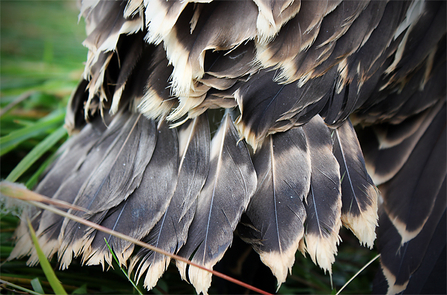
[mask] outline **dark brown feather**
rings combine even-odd
[[[367,172],[361,149],[354,130],[349,120],[341,126],[333,131],[333,152],[340,166],[342,198],[342,214],[341,218],[344,226],[348,227],[358,238],[362,244],[372,247],[376,238],[375,229],[377,225],[377,204],[378,192]]]
[[[310,157],[305,135],[301,127],[296,127],[286,132],[270,135],[253,157],[258,179],[258,188],[250,203],[246,213],[250,223],[239,229],[239,233],[244,239],[252,244],[254,248],[260,255],[261,259],[271,270],[276,277],[279,285],[283,283],[294,262],[295,253],[304,234],[304,223],[306,219],[306,211],[304,207],[304,200],[309,191],[311,174]]]
[[[341,225],[341,210],[342,204],[341,200],[340,169],[336,159],[332,153],[332,146],[331,135],[328,128],[320,116],[316,116],[303,127],[309,147],[311,164],[311,182],[305,205],[307,216],[305,227],[305,237],[301,242],[300,249],[303,254],[307,252],[315,263],[325,270],[331,272],[331,266],[335,259],[334,255],[337,253],[337,246],[340,240],[339,233]]]

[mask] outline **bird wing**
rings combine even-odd
[[[40,193],[85,207],[89,212],[71,212],[210,267],[220,260],[232,242],[233,233],[242,217],[238,233],[252,245],[280,283],[284,281],[297,249],[309,253],[314,262],[330,272],[339,241],[338,233],[342,224],[350,229],[362,243],[371,247],[375,238],[378,205],[380,209],[378,238],[382,257],[382,291],[392,293],[418,284],[411,277],[420,277],[418,267],[429,269],[427,253],[440,247],[436,228],[445,213],[445,153],[446,9],[443,1],[286,1],[264,0],[242,1],[169,1],[154,0],[102,1],[81,1],[81,14],[86,19],[87,37],[84,44],[89,50],[83,78],[69,102],[65,126],[74,134],[35,190]],[[73,256],[81,256],[87,264],[111,262],[102,240],[106,237],[124,265],[134,246],[49,213],[36,210],[33,224],[48,256],[58,253],[64,268],[69,265]],[[142,249],[130,261],[138,279],[146,272],[145,286],[151,288],[166,269],[169,259]],[[211,275],[178,262],[181,275],[189,278],[198,291],[206,293],[211,281]],[[30,263],[37,260],[24,235],[26,229],[23,221],[16,232],[19,242],[11,257],[31,254]]]

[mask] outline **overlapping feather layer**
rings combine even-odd
[[[439,84],[445,76],[445,56],[440,66],[432,62],[445,51],[445,30],[438,30],[427,37],[415,29],[418,22],[427,32],[442,26],[442,12],[436,14],[433,7],[418,3],[391,1],[268,1],[186,1],[130,0],[126,1],[82,1],[81,12],[86,20],[88,36],[84,43],[89,52],[83,78],[69,104],[65,125],[74,133],[63,152],[36,189],[40,193],[86,208],[88,212],[71,212],[211,268],[221,259],[232,242],[234,231],[244,213],[248,219],[238,227],[240,236],[253,246],[281,284],[294,263],[295,251],[307,252],[313,261],[330,272],[340,239],[338,235],[341,225],[348,227],[362,243],[372,248],[377,222],[377,190],[366,170],[362,150],[348,116],[357,111],[357,121],[375,122],[379,120],[395,123],[416,115],[426,130],[441,107],[445,91]],[[103,241],[107,239],[123,265],[128,259],[137,279],[145,274],[144,285],[149,289],[155,285],[169,264],[169,258],[142,249],[133,256],[133,245],[50,213],[36,211],[33,222],[47,256],[57,254],[64,269],[74,257],[81,256],[84,263],[104,265],[112,260]],[[212,275],[179,262],[177,266],[183,278],[188,277],[199,293],[207,293]],[[37,262],[22,223],[17,232],[19,242],[11,257],[31,254],[30,263]],[[409,237],[420,229],[418,223],[404,230],[398,207],[384,206],[400,233]],[[367,161],[374,171],[373,178],[389,180],[394,175],[385,175],[373,161]],[[396,189],[394,185],[384,185],[386,206],[396,201],[387,193]],[[424,130],[405,139],[413,149]],[[415,46],[413,36],[424,37],[430,46]],[[435,15],[435,21],[428,23],[425,10]],[[422,102],[417,98],[427,92],[431,98]],[[396,172],[404,165],[402,161],[393,166]],[[439,183],[445,185],[445,172]],[[420,222],[430,222],[426,215]]]

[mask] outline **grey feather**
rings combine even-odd
[[[179,129],[179,151],[180,159],[177,185],[172,198],[166,212],[144,240],[152,245],[162,249],[171,253],[176,253],[185,243],[187,239],[188,230],[194,216],[198,196],[204,184],[209,171],[210,137],[209,125],[207,115],[205,114],[183,125]],[[138,280],[147,270],[143,285],[150,290],[154,286],[169,264],[170,258],[160,254],[142,248],[133,259],[129,270],[136,269],[135,275]]]
[[[247,148],[244,142],[238,140],[238,135],[229,115],[226,115],[211,143],[211,161],[209,174],[205,184],[198,198],[197,208],[186,243],[178,254],[188,258],[192,256],[192,261],[210,268],[220,260],[231,243],[233,238],[233,233],[240,218],[256,188],[256,174]],[[198,292],[206,292],[211,282],[211,274],[202,270],[194,268],[189,268],[189,277]],[[186,278],[186,263],[177,262],[182,277]]]
[[[141,239],[146,236],[160,219],[166,210],[171,200],[175,186],[177,182],[178,162],[178,142],[176,129],[170,129],[166,122],[161,122],[157,130],[155,149],[149,163],[145,169],[141,182],[128,198],[116,207],[108,210],[107,215],[101,223],[102,226],[106,227],[125,234],[137,239]],[[103,232],[88,230],[85,234],[85,245],[84,260],[88,259],[87,264],[104,264],[104,262],[112,263],[112,257],[107,247],[104,242],[104,238],[107,239],[111,247],[115,251],[120,263],[125,264],[133,251],[134,245],[130,242],[112,236]],[[144,141],[140,141],[141,148],[150,151],[154,143],[155,135],[149,134],[152,140],[148,142]],[[149,122],[145,124],[144,132],[154,132],[155,130],[147,127],[148,124],[152,125],[154,121],[143,118],[141,119]],[[94,221],[95,216],[89,219]],[[137,227],[133,226],[136,224],[140,225]]]
[[[87,209],[91,212],[87,215],[69,210],[72,214],[84,216],[94,222],[100,222],[105,214],[102,213],[95,215],[96,212],[103,212],[108,209],[115,207],[124,200],[139,186],[146,168],[150,160],[156,143],[155,136],[155,127],[154,122],[143,118],[139,114],[135,114],[128,116],[124,114],[125,125],[123,126],[113,142],[106,152],[104,157],[91,173],[80,189],[73,203],[79,206]],[[85,226],[78,226],[75,221],[66,220],[62,227],[60,239],[63,239],[63,244],[60,253],[64,253],[64,263],[71,261],[71,250],[66,251],[67,247],[74,250],[75,254],[79,252],[83,246],[82,239],[84,235]]]

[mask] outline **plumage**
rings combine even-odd
[[[84,213],[70,209],[69,212],[75,215],[80,216],[95,222],[100,223],[104,218],[108,210],[118,205],[129,197],[140,184],[142,181],[146,167],[151,159],[147,154],[151,155],[154,150],[156,141],[155,132],[155,123],[147,120],[143,119],[141,115],[136,114],[131,116],[123,115],[120,119],[125,121],[117,136],[105,152],[104,156],[94,169],[87,172],[89,175],[81,185],[78,193],[73,201],[74,204],[87,209],[89,213]],[[76,257],[82,249],[87,250],[89,245],[85,243],[87,239],[85,231],[87,230],[86,226],[79,225],[75,222],[70,220],[65,220],[61,229],[61,249],[59,253],[64,264],[68,266],[74,253]],[[120,174],[122,182],[116,181],[114,174]],[[153,130],[151,133],[144,132],[152,126]],[[125,173],[119,168],[126,167]],[[109,198],[102,198],[103,194]]]
[[[176,95],[187,95],[193,87],[193,79],[200,79],[204,73],[204,59],[206,50],[228,50],[233,48],[247,40],[255,37],[255,22],[257,11],[255,4],[250,1],[217,1],[206,5],[198,4],[195,8],[195,10],[186,8],[184,13],[180,15],[173,29],[163,41],[169,61],[173,64],[174,68],[172,75],[173,90]],[[189,25],[193,17],[194,13],[198,13],[198,19],[193,30]],[[212,32],[219,31],[218,35]],[[233,25],[238,22],[238,26]]]
[[[437,106],[417,116],[421,118],[421,122],[417,125],[417,129],[415,128],[414,132],[399,143],[386,148],[386,143],[384,145],[379,132],[379,134],[375,153],[366,152],[367,165],[371,165],[368,170],[375,183],[380,184],[385,182],[390,179],[400,170],[407,160],[412,151],[442,106],[441,101]],[[395,126],[391,125],[389,128],[398,129],[400,125]]]
[[[233,237],[232,233],[235,229],[240,218],[256,188],[256,174],[247,148],[244,142],[238,141],[237,132],[229,115],[226,114],[220,127],[211,142],[210,159],[210,170],[206,181],[197,201],[197,208],[191,226],[186,243],[179,252],[179,256],[192,257],[192,261],[211,268],[223,256],[225,251],[231,244]],[[211,274],[190,266],[188,273],[189,279],[199,293],[206,293],[211,283]],[[177,261],[177,266],[183,278],[186,279],[186,263]]]
[[[103,140],[104,144],[98,144],[97,140],[102,132],[104,132],[106,127],[99,117],[95,122],[82,130],[77,136],[72,138],[63,154],[53,167],[36,188],[36,192],[67,202],[72,203],[78,191],[73,183],[74,175],[78,175],[76,186],[82,181],[82,177],[79,177],[79,170],[84,169],[91,169],[102,155],[108,145],[113,137]],[[58,237],[63,218],[60,216],[44,210],[37,219],[33,220],[33,224],[37,225],[37,220],[39,225],[38,229],[35,233],[43,235],[39,239],[42,244],[51,242],[58,243]],[[69,174],[66,174],[67,166],[72,168]],[[60,176],[64,176],[63,180],[59,182],[57,181]],[[52,257],[53,251],[57,248],[53,248],[50,253]],[[48,251],[51,247],[42,249]]]
[[[305,135],[301,127],[296,127],[286,132],[270,135],[253,158],[258,180],[258,187],[245,214],[247,215],[249,221],[242,222],[243,227],[239,228],[239,234],[247,241],[252,244],[254,248],[260,255],[261,260],[269,267],[278,280],[278,285],[284,282],[294,262],[294,257],[304,233],[304,223],[306,219],[306,213],[304,205],[305,198],[309,190],[311,173],[309,151]]]
[[[446,172],[447,168],[445,159],[446,143],[445,133],[446,119],[445,103],[434,119],[411,153],[407,160],[400,170],[395,176],[392,181],[381,185],[380,188],[384,195],[384,207],[402,237],[402,243],[412,239],[417,235],[420,230],[433,209],[435,199],[446,176]],[[394,190],[399,190],[399,194],[404,194],[408,196],[408,200],[405,204],[398,198],[388,198],[387,195],[395,195]],[[407,184],[405,186],[401,185],[403,181]],[[419,214],[413,214],[416,210]]]
[[[419,21],[414,25],[409,33],[408,40],[405,44],[405,49],[403,54],[396,67],[396,77],[397,79],[405,77],[406,74],[412,70],[417,68],[420,63],[429,55],[431,50],[437,45],[442,38],[445,38],[446,16],[446,4],[442,1],[426,1],[424,4],[424,11],[420,15]]]
[[[377,225],[377,192],[373,182],[367,172],[361,149],[354,130],[348,119],[342,126],[332,131],[333,143],[333,153],[337,160],[340,166],[341,185],[342,195],[342,218],[343,225],[350,229],[358,238],[360,242],[372,248],[376,237],[375,228]]]
[[[258,0],[254,0],[255,4],[258,6],[259,14],[258,14],[256,26],[260,36],[261,43],[270,41],[276,35],[283,24],[284,24],[293,17],[300,11],[301,7],[301,0],[296,1],[292,0],[284,1]]]
[[[179,153],[180,157],[179,164],[178,181],[171,200],[167,209],[163,216],[144,239],[144,240],[157,247],[165,250],[171,253],[176,253],[186,242],[188,234],[188,230],[194,216],[195,206],[197,203],[197,198],[205,182],[209,170],[210,134],[206,113],[183,126],[179,131]],[[170,259],[158,253],[151,252],[146,249],[141,249],[132,261],[129,269],[132,269],[138,265],[135,275],[138,279],[147,271],[144,281],[144,286],[150,289],[155,285],[168,266]]]
[[[263,42],[259,42],[257,47],[258,55],[258,59],[267,67],[273,66],[277,64],[282,67],[282,72],[293,74],[293,71],[296,70],[298,56],[310,47],[317,37],[320,29],[320,25],[324,15],[335,7],[339,1],[299,1],[301,5],[296,16],[287,23],[283,27],[278,33],[277,37],[269,43]]]
[[[310,188],[306,200],[305,206],[307,214],[307,219],[305,227],[306,234],[300,245],[300,249],[303,254],[307,252],[315,263],[325,270],[331,272],[331,266],[335,259],[334,255],[337,253],[337,245],[339,244],[340,238],[338,233],[341,226],[341,190],[339,165],[332,152],[332,145],[330,132],[321,117],[315,116],[309,123],[303,126],[309,147],[310,152],[311,172],[311,179]]]
[[[319,77],[310,81],[301,87],[295,83],[285,85],[274,83],[276,71],[270,70],[261,71],[253,76],[247,83],[235,91],[234,95],[240,109],[241,114],[237,121],[237,125],[240,132],[248,143],[255,149],[262,144],[262,140],[268,135],[281,131],[285,131],[296,125],[305,123],[311,118],[322,110],[326,101],[329,99],[334,83],[332,78],[335,73],[334,69],[326,76]],[[265,90],[265,84],[270,86]],[[314,95],[307,95],[312,92]]]
[[[73,136],[61,150],[59,159],[54,163],[36,188],[37,192],[84,207],[86,211],[68,211],[211,268],[224,256],[236,233],[253,247],[281,285],[292,267],[297,248],[330,274],[340,240],[339,231],[342,224],[354,233],[362,244],[372,247],[378,223],[378,243],[382,258],[375,290],[385,293],[424,290],[443,292],[445,288],[436,275],[445,256],[445,241],[440,238],[445,218],[446,148],[445,130],[446,32],[445,1],[277,1],[271,0],[223,1],[100,0],[80,2],[81,15],[86,19],[87,38],[84,43],[89,50],[83,76],[69,103],[65,126]],[[57,254],[63,269],[78,255],[84,264],[111,264],[111,255],[103,243],[106,237],[122,264],[128,264],[136,279],[144,278],[145,288],[152,289],[168,267],[171,259],[145,249],[135,250],[133,245],[51,213],[33,209],[29,212],[46,256]],[[212,274],[176,261],[181,277],[193,284],[197,292],[206,294],[211,283]],[[10,258],[31,254],[29,263],[37,263],[24,220],[16,231],[18,243]]]
[[[117,206],[107,211],[107,216],[102,220],[101,225],[126,234],[137,239],[141,239],[146,236],[159,220],[166,210],[172,197],[174,188],[177,181],[178,161],[177,157],[178,153],[177,136],[176,130],[170,129],[166,122],[160,122],[158,129],[156,143],[152,156],[145,170],[140,184],[124,202],[122,202]],[[109,265],[113,261],[110,253],[104,242],[105,238],[112,244],[120,263],[125,265],[132,252],[134,247],[132,243],[111,236],[100,232],[89,230],[85,232],[87,242],[83,245],[90,251],[84,251],[84,255],[83,259],[87,260],[87,264],[98,264],[98,260],[104,265],[101,261],[103,256]],[[142,225],[139,227],[131,227],[137,223]],[[143,140],[140,145],[147,147]],[[153,123],[148,120],[149,124]],[[150,216],[153,218],[146,218]]]
[[[133,70],[139,61],[143,51],[144,46],[144,42],[139,34],[132,37],[135,38],[129,40],[130,46],[130,51],[119,59],[125,59],[119,62],[123,64],[119,73],[115,87],[115,92],[113,95],[111,109],[110,108],[111,113],[117,113],[119,106],[121,97],[126,86],[127,81]]]
[[[405,290],[410,281],[410,277],[422,271],[418,269],[423,262],[426,256],[432,255],[437,258],[442,247],[442,241],[445,241],[446,236],[445,229],[445,220],[446,200],[441,191],[436,197],[433,212],[419,235],[410,241],[403,241],[399,233],[396,232],[396,228],[391,225],[391,221],[385,212],[381,214],[383,225],[383,230],[379,227],[378,234],[382,241],[378,246],[382,253],[381,260],[381,266],[387,282],[390,288],[379,293],[385,293],[392,294],[401,292]],[[419,292],[412,292],[410,288],[409,290],[403,293],[410,294]],[[397,260],[402,261],[402,263],[397,264],[393,262]],[[437,241],[434,245],[430,244],[431,240]],[[437,228],[443,226],[444,230],[437,230]],[[445,181],[442,186],[445,193]],[[427,268],[428,273],[431,272],[431,268]],[[417,287],[421,288],[423,284]],[[437,235],[433,235],[435,231]],[[381,284],[377,284],[378,288]]]
[[[177,104],[169,90],[169,78],[172,72],[172,68],[169,64],[162,46],[158,45],[155,49],[151,46],[146,46],[146,51],[134,74],[135,77],[145,77],[145,79],[139,79],[131,78],[130,81],[141,81],[142,85],[130,85],[135,89],[142,91],[140,99],[136,101],[136,108],[148,118],[158,119],[166,117],[172,108]]]

